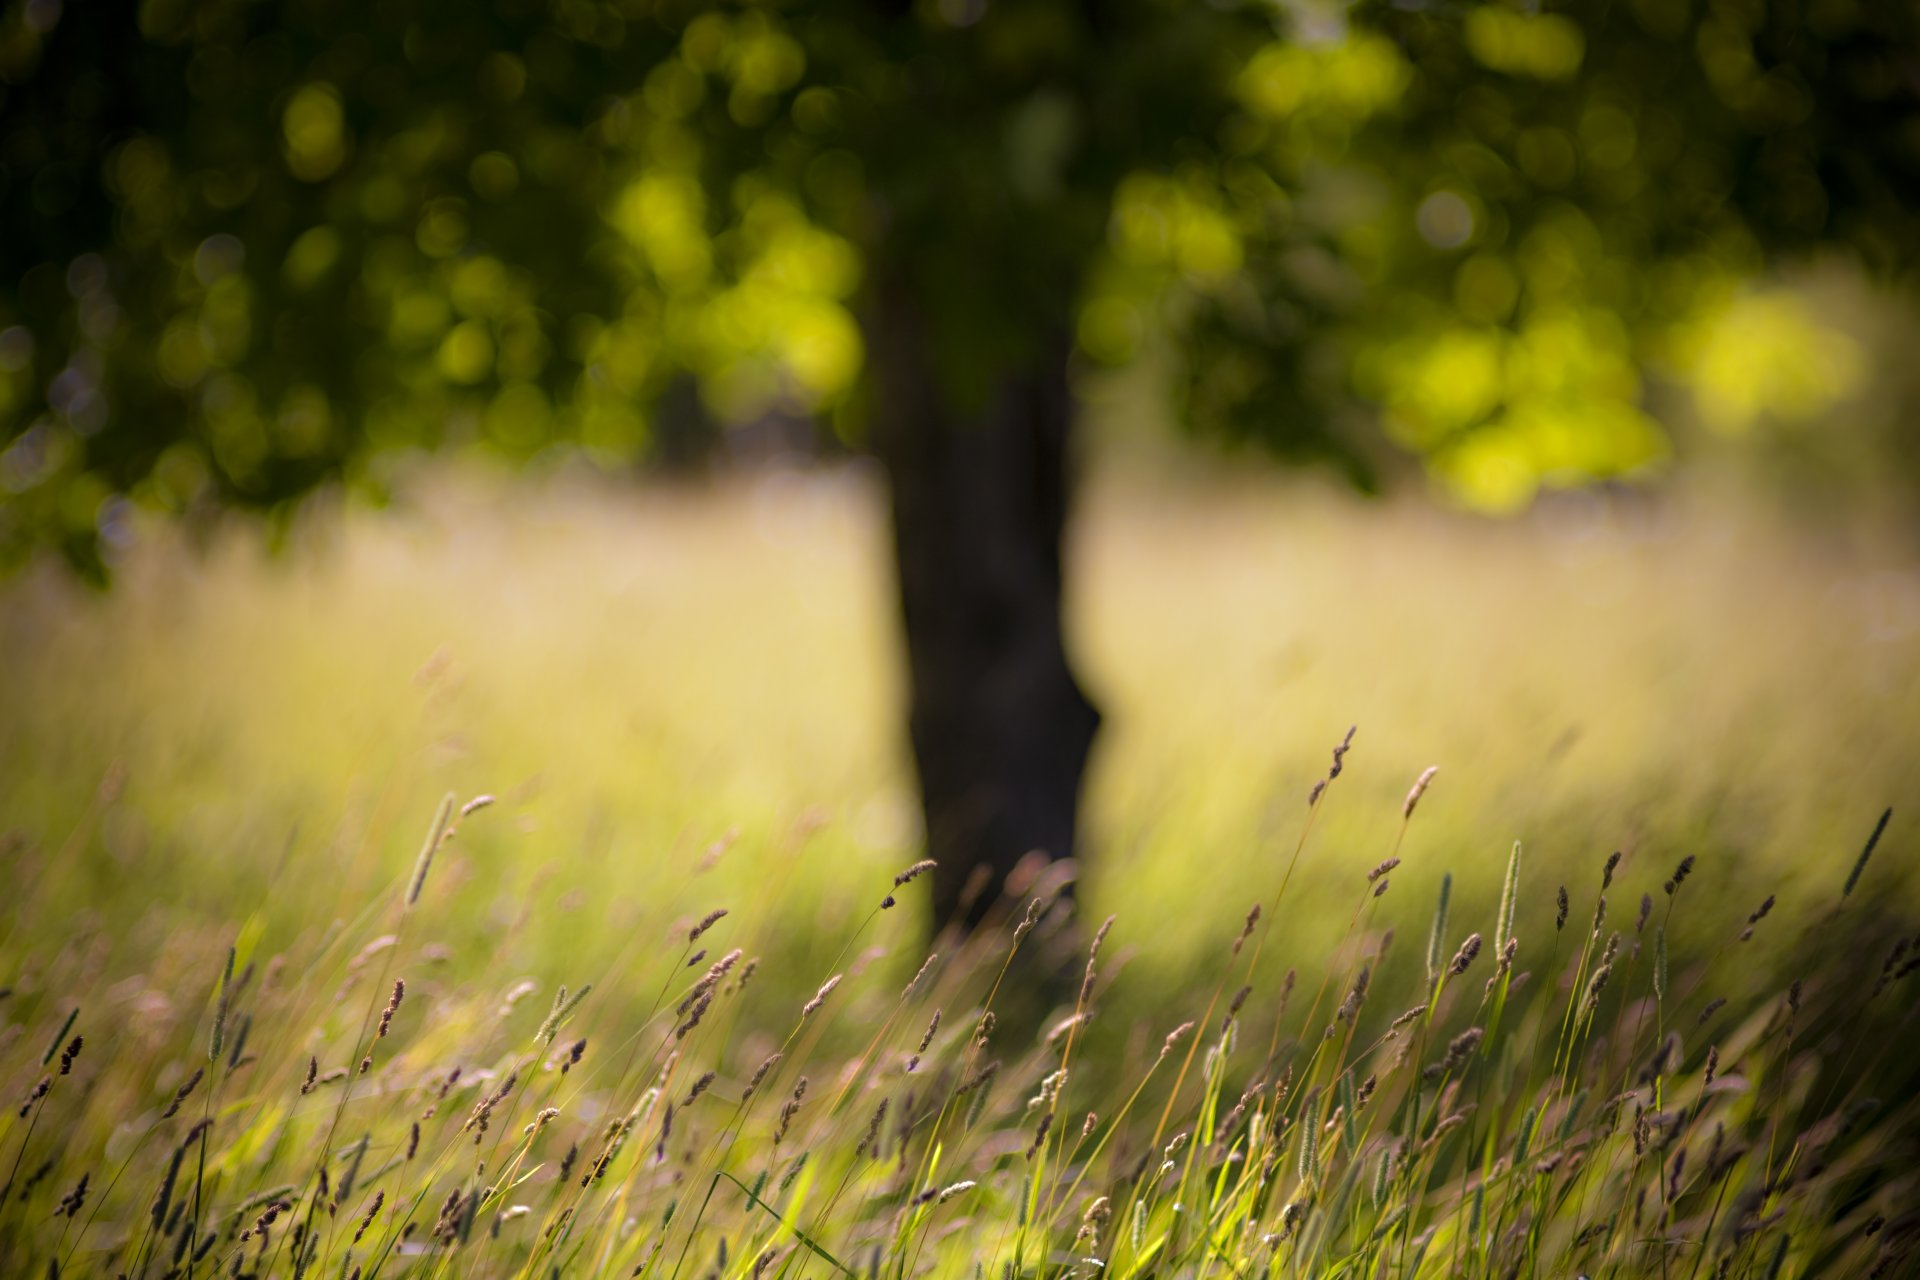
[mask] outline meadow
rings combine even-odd
[[[1090,791],[1087,865],[1035,866],[975,938],[927,938],[878,487],[859,469],[780,472],[695,490],[442,474],[397,510],[310,517],[271,555],[251,531],[143,532],[104,596],[45,572],[0,586],[0,1097],[0,1274],[28,1276],[1536,1276],[1912,1275],[1920,1249],[1913,765],[1920,742],[1920,568],[1908,550],[1820,542],[1704,496],[1635,503],[1573,498],[1506,525],[1348,498],[1298,482],[1116,469],[1090,487],[1074,541],[1070,639],[1106,719]]]

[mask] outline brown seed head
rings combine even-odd
[[[183,1102],[194,1090],[203,1077],[203,1069],[197,1068],[192,1075],[176,1092],[168,1107],[162,1114],[161,1119],[168,1119],[177,1114]]]
[[[1339,776],[1343,769],[1344,756],[1350,748],[1353,739],[1357,730],[1357,726],[1350,726],[1343,739],[1332,751],[1332,762],[1327,780],[1331,781]]]
[[[1030,1162],[1035,1158],[1045,1140],[1053,1122],[1054,1114],[1053,1110],[1048,1110],[1042,1116],[1031,1144],[1026,1153],[1026,1157]]]
[[[379,1021],[376,1038],[383,1038],[389,1034],[391,1022],[404,996],[405,988],[404,980],[396,979],[389,1001],[383,1011]]]
[[[900,888],[919,876],[934,869],[937,865],[937,861],[933,859],[922,859],[895,876],[893,882],[893,888]]]
[[[912,979],[903,990],[901,996],[903,1000],[910,998],[919,987],[938,960],[937,954],[930,954]]]
[[[1190,1020],[1179,1025],[1165,1037],[1161,1054],[1164,1058],[1176,1045],[1196,1024]]]
[[[836,974],[828,979],[818,990],[815,995],[803,1006],[800,1017],[804,1020],[818,1010],[841,981],[841,975]]]
[[[1237,955],[1246,941],[1250,936],[1261,915],[1261,907],[1256,903],[1249,909],[1242,928],[1232,947],[1232,953]]]
[[[1672,876],[1664,885],[1665,892],[1671,897],[1690,874],[1696,859],[1694,855],[1688,855],[1681,860]]]
[[[742,1103],[752,1096],[772,1068],[780,1062],[784,1055],[780,1052],[774,1052],[764,1059],[755,1071],[744,1091],[742,1097]]]
[[[376,1195],[367,1210],[352,1240],[352,1244],[357,1245],[370,1227],[375,1217],[384,1203],[384,1191],[379,1191]]]
[[[1437,766],[1428,766],[1418,777],[1403,802],[1403,819],[1410,819],[1412,813],[1437,773]]]
[[[856,1158],[871,1151],[872,1156],[877,1160],[881,1155],[881,1127],[890,1103],[890,1098],[883,1097],[872,1116],[865,1134],[860,1144],[856,1149]]]
[[[788,1131],[791,1121],[800,1108],[808,1086],[808,1078],[803,1076],[798,1079],[790,1099],[783,1105],[773,1142],[777,1145],[783,1140]]]
[[[1029,900],[1024,916],[1020,923],[1016,925],[1012,941],[1017,945],[1034,926],[1038,921],[1043,902],[1038,898]]]
[[[1338,1021],[1344,1023],[1352,1022],[1365,998],[1370,980],[1370,967],[1362,965],[1352,986],[1336,1013]]]
[[[1451,977],[1463,974],[1477,956],[1482,946],[1481,935],[1472,932],[1463,942],[1449,965],[1448,973]]]
[[[690,1011],[683,1022],[675,1029],[674,1036],[676,1041],[682,1040],[698,1026],[713,1001],[713,992],[710,988],[699,993],[693,1002]]]

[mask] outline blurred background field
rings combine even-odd
[[[1557,878],[1621,848],[1654,886],[1681,855],[1730,894],[1823,884],[1889,803],[1891,849],[1915,830],[1903,799],[1916,740],[1920,143],[1911,126],[1920,20],[1902,6],[1767,4],[1098,3],[729,6],[606,0],[482,7],[429,0],[361,9],[151,4],[124,22],[37,0],[0,12],[0,566],[24,575],[1,586],[0,827],[14,828],[20,920],[140,920],[116,965],[160,947],[171,926],[248,914],[293,929],[316,891],[354,903],[394,876],[441,792],[498,792],[502,809],[463,846],[468,938],[525,915],[530,957],[594,958],[711,890],[672,875],[737,830],[711,882],[767,893],[774,858],[785,911],[836,919],[853,884],[921,851],[940,858],[935,909],[952,916],[963,869],[1084,845],[1088,905],[1176,904],[1135,939],[1169,990],[1292,849],[1308,788],[1348,724],[1360,726],[1352,769],[1300,872],[1318,902],[1382,855],[1412,777],[1443,770],[1393,894],[1424,901],[1448,867],[1475,904],[1516,838]],[[1309,955],[1339,922],[1305,910],[1286,936]],[[812,927],[781,931],[796,950],[829,946]]]
[[[272,555],[250,529],[213,534],[197,549],[158,526],[143,533],[110,594],[47,573],[7,583],[0,601],[0,808],[9,841],[5,938],[20,989],[82,919],[129,1028],[192,1014],[156,977],[165,952],[217,945],[242,920],[275,950],[396,893],[442,791],[501,798],[447,851],[436,937],[510,981],[598,981],[615,1007],[652,996],[621,986],[621,948],[719,902],[812,974],[842,942],[841,923],[922,846],[901,722],[902,681],[885,557],[883,493],[866,470],[849,466],[770,470],[694,487],[627,487],[565,472],[537,480],[446,467],[424,474],[399,509],[313,512]],[[1674,921],[1676,955],[1700,956],[1769,892],[1811,917],[1830,903],[1880,808],[1896,810],[1872,884],[1892,915],[1920,911],[1910,858],[1912,766],[1920,740],[1920,569],[1903,550],[1805,537],[1759,509],[1677,489],[1658,500],[1580,497],[1498,524],[1406,502],[1372,503],[1295,479],[1124,455],[1096,466],[1070,547],[1069,643],[1107,717],[1090,781],[1082,896],[1094,917],[1117,911],[1138,1012],[1172,1008],[1254,903],[1271,895],[1306,814],[1306,791],[1349,723],[1359,727],[1347,771],[1309,845],[1274,946],[1304,964],[1338,940],[1366,870],[1390,851],[1405,790],[1424,765],[1439,765],[1384,907],[1417,934],[1442,871],[1455,873],[1457,912],[1490,912],[1511,841],[1529,850],[1521,934],[1549,931],[1554,884],[1585,885],[1610,849],[1626,851],[1624,913],[1689,853],[1719,909]],[[886,943],[895,967],[918,963],[919,929],[900,924]],[[1751,976],[1757,983],[1793,963],[1785,931]]]

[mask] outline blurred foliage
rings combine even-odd
[[[776,413],[817,418],[851,444],[862,436],[863,294],[885,280],[927,309],[952,396],[975,398],[1046,329],[1071,327],[1094,364],[1152,363],[1185,419],[1296,456],[1329,458],[1367,484],[1382,456],[1361,405],[1467,504],[1508,511],[1538,490],[1648,471],[1671,447],[1649,409],[1648,376],[1696,381],[1707,422],[1734,432],[1760,415],[1816,413],[1853,386],[1859,353],[1817,326],[1792,295],[1747,287],[1779,256],[1838,246],[1879,277],[1903,283],[1920,240],[1920,136],[1911,125],[1920,19],[1911,7],[1830,0],[1574,3],[1543,12],[1494,4],[1193,4],[1156,0],[940,0],[712,5],[682,0],[393,0],[383,4],[147,0],[131,14],[44,0],[6,0],[0,32],[0,556],[13,561],[50,546],[92,570],[126,529],[131,503],[181,511],[212,501],[271,508],[335,478],[378,489],[393,455],[454,444],[525,460],[561,443],[611,467],[651,454],[666,433],[654,406],[688,378],[721,423]]]

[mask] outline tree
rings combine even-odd
[[[51,547],[98,575],[127,503],[279,509],[324,482],[378,485],[392,452],[456,445],[528,460],[561,443],[618,466],[661,447],[647,407],[693,378],[708,412],[735,421],[775,408],[819,417],[845,444],[870,449],[888,471],[911,689],[910,723],[941,919],[985,906],[963,900],[971,870],[1074,847],[1079,786],[1100,718],[1075,677],[1060,631],[1061,541],[1072,496],[1073,369],[1151,359],[1184,421],[1374,482],[1388,440],[1421,457],[1448,491],[1489,510],[1522,506],[1537,489],[1647,472],[1669,448],[1644,402],[1643,372],[1671,362],[1699,308],[1781,253],[1839,244],[1903,278],[1916,245],[1915,14],[1906,6],[1715,0],[1698,13],[1649,0],[1557,6],[1130,0],[860,0],[718,4],[679,0],[429,0],[147,1],[133,17],[27,0],[0,24],[0,488],[0,547],[14,560]]]

